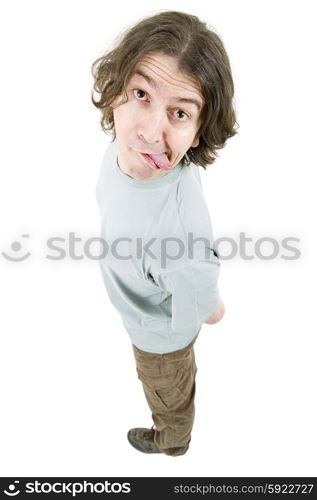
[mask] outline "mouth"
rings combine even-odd
[[[140,154],[147,162],[149,164],[154,168],[157,170],[162,170],[160,169],[166,170],[168,171],[172,169],[172,166],[165,165],[160,162],[159,166],[154,160],[152,156],[152,155],[145,153],[140,153]],[[163,155],[165,154],[169,162],[169,155],[165,152],[161,153],[155,153],[158,155]]]
[[[140,153],[141,155],[147,162],[148,163],[157,170],[161,169],[160,168],[160,167],[156,165],[156,163],[152,160],[151,156],[145,153]]]

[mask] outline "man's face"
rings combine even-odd
[[[198,146],[199,138],[195,139],[199,126],[200,112],[203,106],[203,98],[200,92],[198,84],[194,78],[179,72],[176,58],[159,53],[151,53],[146,56],[138,63],[127,87],[128,102],[120,105],[120,100],[115,100],[112,105],[118,150],[118,163],[123,172],[139,180],[153,179],[164,175],[179,163],[189,148]],[[143,154],[154,155],[150,158]]]

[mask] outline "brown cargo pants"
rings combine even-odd
[[[136,369],[138,376],[142,383],[146,399],[152,413],[152,417],[155,427],[154,442],[163,453],[173,456],[183,455],[188,449],[191,438],[191,433],[194,421],[195,411],[194,399],[196,386],[195,381],[197,370],[194,351],[194,344],[198,336],[198,333],[191,343],[183,349],[163,354],[150,353],[141,350],[132,343],[136,364]]]

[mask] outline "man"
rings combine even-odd
[[[232,105],[233,85],[228,57],[218,36],[196,17],[181,12],[167,11],[141,21],[127,32],[116,48],[94,62],[94,90],[100,93],[99,102],[92,97],[93,104],[102,110],[102,130],[113,132],[114,139],[105,154],[96,190],[101,216],[101,235],[109,251],[100,261],[102,275],[110,300],[120,313],[131,340],[136,363],[136,369],[152,414],[153,428],[133,428],[128,433],[128,441],[137,449],[146,453],[164,453],[171,456],[183,455],[188,450],[195,413],[194,403],[196,367],[193,347],[203,323],[214,324],[223,318],[224,308],[217,285],[220,263],[213,246],[213,237],[207,206],[203,196],[198,165],[205,167],[216,159],[216,150],[224,146],[226,140],[235,134],[235,115]]]

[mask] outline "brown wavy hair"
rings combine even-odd
[[[239,126],[236,121],[236,116],[233,104],[234,92],[234,86],[229,59],[222,41],[217,34],[209,29],[206,24],[193,15],[177,11],[171,11],[167,10],[142,20],[124,32],[117,41],[117,45],[111,50],[94,61],[91,67],[94,82],[91,97],[92,102],[96,108],[100,109],[102,114],[100,123],[103,131],[107,133],[112,131],[114,141],[116,136],[112,109],[109,105],[119,96],[125,95],[125,100],[122,104],[128,100],[126,88],[137,64],[147,55],[151,53],[160,53],[177,58],[180,71],[196,79],[200,87],[201,93],[204,99],[204,105],[200,115],[199,126],[196,136],[200,138],[199,146],[190,148],[181,160],[181,164],[185,166],[191,163],[204,167],[214,162],[218,156],[216,151],[224,147],[227,139],[235,135]],[[99,93],[99,100],[95,99],[94,92]]]

